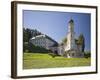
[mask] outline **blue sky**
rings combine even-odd
[[[67,36],[68,28],[68,23],[71,18],[74,20],[74,28],[75,36],[77,37],[82,33],[84,35],[85,39],[85,50],[90,50],[91,36],[91,21],[90,23],[91,18],[91,14],[85,13],[78,13],[64,12],[48,11],[36,11],[32,10],[34,11],[29,10],[31,11],[27,10],[23,10],[23,26],[26,28],[36,29],[44,34],[48,35],[49,36],[58,42],[61,42],[62,39]]]

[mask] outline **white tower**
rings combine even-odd
[[[65,51],[71,50],[75,50],[76,46],[75,43],[75,39],[74,34],[75,36],[74,27],[74,21],[71,19],[68,23],[68,30],[67,41],[65,49]]]

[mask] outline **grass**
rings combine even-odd
[[[54,58],[51,58],[53,57],[47,54],[33,53],[24,53],[23,57],[24,55],[23,60],[24,60],[23,63],[23,69],[29,69],[44,68],[49,68],[64,67],[71,67],[86,66],[90,66],[91,64],[90,65],[91,61],[90,58],[67,58],[59,56],[58,56]]]

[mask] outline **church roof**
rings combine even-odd
[[[47,38],[52,41],[56,43],[55,44],[59,45],[57,44],[59,43],[50,37],[44,34],[42,34],[31,38],[31,40],[34,39],[38,38],[43,37]]]

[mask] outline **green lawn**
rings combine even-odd
[[[24,56],[23,60],[24,60],[23,64],[23,68],[26,69],[42,68],[48,68],[63,67],[73,67],[77,66],[75,67],[82,66],[90,66],[91,65],[90,62],[91,64],[90,58],[68,58],[62,57],[58,56],[60,57],[51,58],[53,57],[47,54],[32,53],[24,53],[24,55],[22,56]]]

